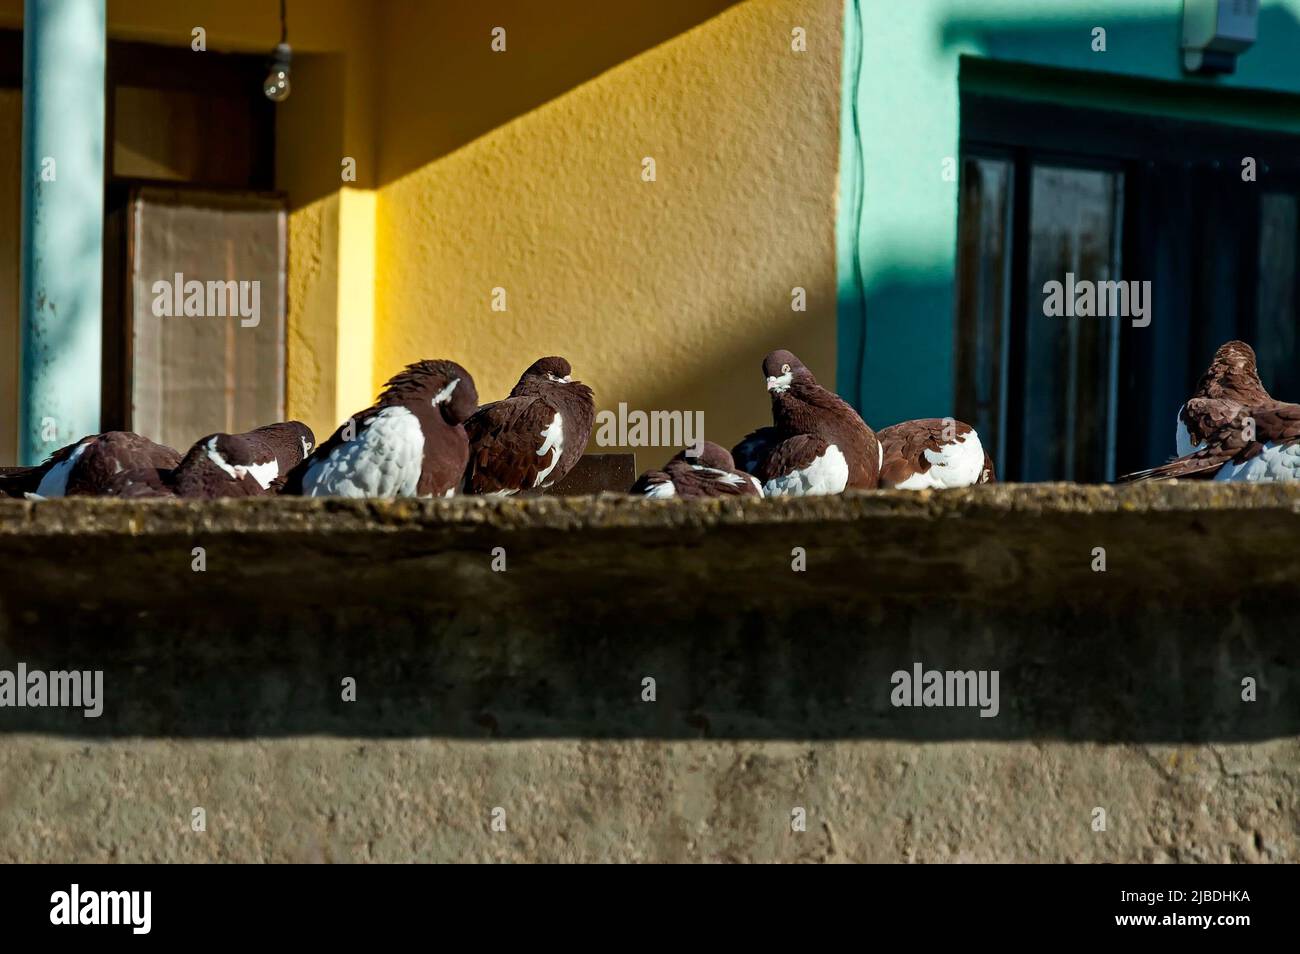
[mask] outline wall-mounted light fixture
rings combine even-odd
[[[267,98],[276,103],[283,102],[291,94],[290,73],[292,50],[287,41],[287,0],[281,0],[280,7],[281,33],[280,41],[273,53],[270,69],[263,85],[263,91]]]
[[[1183,42],[1183,65],[1186,72],[1201,74],[1227,74],[1235,71],[1237,57],[1251,47],[1256,40],[1259,8],[1259,0],[1184,0]]]

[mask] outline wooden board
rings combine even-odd
[[[547,493],[554,496],[581,496],[607,492],[626,493],[637,477],[635,455],[631,453],[614,454],[587,454],[580,459],[569,474]]]

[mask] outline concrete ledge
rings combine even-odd
[[[0,664],[105,670],[110,704],[99,720],[50,709],[0,710],[0,730],[112,735],[261,737],[314,733],[360,736],[719,738],[1073,739],[1156,742],[1244,741],[1300,735],[1300,642],[1289,623],[1300,581],[1300,488],[1198,485],[1133,487],[1003,486],[946,494],[885,493],[786,501],[649,502],[620,497],[533,500],[128,502],[83,499],[0,506]],[[980,718],[974,709],[898,709],[890,704],[891,674],[918,662],[928,668],[999,671],[1003,700],[998,718]],[[358,679],[358,701],[340,701],[340,680]],[[645,677],[657,680],[658,702],[640,702]],[[1257,702],[1240,699],[1245,677],[1257,682]],[[1107,572],[1093,572],[1095,546],[1106,549]],[[205,550],[206,571],[192,570],[194,546]],[[807,570],[791,569],[796,546],[806,552]],[[505,554],[506,571],[493,572],[494,549]]]
[[[528,500],[131,502],[94,500],[0,503],[0,668],[104,669],[105,712],[96,720],[64,709],[0,708],[0,860],[471,860],[1298,861],[1300,850],[1300,635],[1293,624],[1300,583],[1300,487],[1191,486],[1002,486],[945,494],[886,493],[791,501],[647,502],[621,497]],[[930,668],[999,672],[999,715],[981,719],[977,708],[901,708],[891,705],[892,673],[918,662]],[[208,809],[208,833],[188,830],[193,806]],[[808,810],[808,832],[790,832],[792,808]],[[508,832],[489,831],[489,812],[506,808]],[[1107,832],[1091,831],[1095,807],[1108,811]],[[342,700],[343,678],[357,680],[356,702]],[[1106,572],[1094,572],[1094,547],[1106,548]],[[206,571],[193,571],[193,547],[204,548]],[[656,701],[643,701],[643,679],[655,679]],[[793,548],[804,551],[807,570],[792,570]],[[1255,702],[1241,697],[1245,677],[1256,682]]]
[[[750,606],[791,600],[815,605],[829,597],[899,599],[934,597],[1015,605],[1095,606],[1099,599],[1141,599],[1158,590],[1175,590],[1180,601],[1205,602],[1257,592],[1287,593],[1300,585],[1300,486],[1250,486],[1192,482],[1132,486],[1003,485],[948,492],[888,492],[778,500],[644,501],[622,495],[514,500],[363,501],[298,499],[133,502],[82,498],[37,502],[0,501],[0,595],[19,602],[52,600],[154,606],[172,597],[193,598],[197,578],[189,571],[191,546],[207,545],[207,584],[219,581],[247,590],[240,597],[270,602],[274,586],[293,579],[296,592],[319,585],[332,601],[349,599],[340,582],[384,578],[390,590],[425,601],[467,603],[475,596],[507,594],[570,602],[574,594],[633,579],[645,586],[621,592],[619,599],[655,603],[667,589],[677,598],[737,599]],[[495,546],[511,549],[510,573],[483,576]],[[808,574],[789,573],[792,547],[808,550]],[[1092,547],[1107,549],[1107,573],[1093,573]],[[457,587],[429,585],[450,575]],[[392,561],[404,561],[407,572],[395,574]]]

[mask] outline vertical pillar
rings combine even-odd
[[[22,245],[20,319],[21,349],[19,433],[20,463],[35,464],[59,446],[100,429],[101,382],[106,22],[106,0],[25,0],[24,19],[22,182]]]

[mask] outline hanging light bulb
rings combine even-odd
[[[266,97],[274,102],[282,102],[290,96],[291,86],[290,79],[291,49],[287,43],[282,43],[277,45],[274,52],[271,66],[263,85],[263,90]]]
[[[292,50],[287,41],[287,25],[286,0],[281,0],[280,8],[281,24],[281,38],[273,53],[270,69],[263,84],[263,92],[269,100],[278,103],[287,99],[291,92],[290,73]]]

